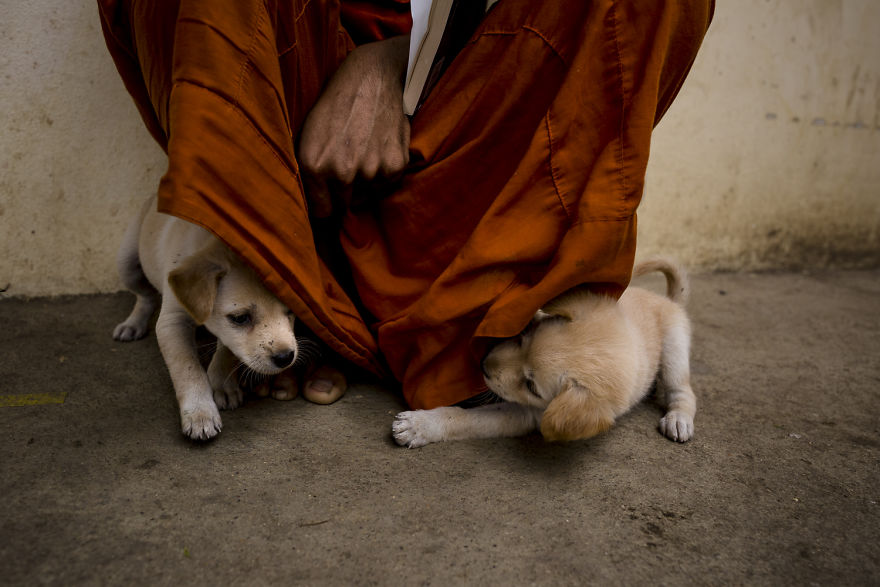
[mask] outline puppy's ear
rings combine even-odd
[[[532,321],[539,322],[550,319],[557,319],[567,321],[571,321],[575,318],[572,305],[571,294],[564,294],[547,303],[544,307],[538,310]]]
[[[197,324],[202,324],[210,317],[215,301],[219,280],[228,272],[228,265],[223,255],[216,252],[214,247],[208,246],[184,260],[180,266],[168,274],[168,281],[171,289],[185,310],[190,314]]]
[[[609,429],[614,421],[614,413],[611,405],[602,398],[598,398],[587,389],[574,382],[569,382],[563,390],[550,402],[543,415],[540,428],[543,436],[547,441],[573,440],[591,438]]]
[[[559,313],[553,313],[542,308],[537,311],[533,317],[531,324],[534,325],[540,324],[547,321],[552,321],[556,320],[564,322],[572,322],[572,317],[568,312],[563,309],[559,309],[548,307],[549,310],[558,310]]]
[[[549,318],[553,317],[553,315],[549,313],[542,308],[538,309],[533,317],[532,321],[536,323],[540,322]]]

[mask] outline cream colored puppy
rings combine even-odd
[[[638,287],[629,287],[618,301],[583,290],[574,290],[557,298],[537,313],[531,325],[518,337],[504,341],[489,352],[483,362],[484,377],[489,389],[506,401],[467,410],[453,407],[399,413],[392,427],[396,443],[413,448],[437,441],[522,435],[538,428],[546,440],[569,440],[589,438],[609,429],[617,417],[629,410],[649,392],[656,379],[658,393],[667,411],[658,424],[661,432],[670,439],[683,443],[692,437],[696,400],[689,381],[690,323],[682,306],[688,293],[685,271],[668,260],[656,259],[637,266],[634,276],[660,270],[667,278],[667,298]]]
[[[159,306],[156,334],[162,355],[169,370],[179,405],[183,433],[192,439],[205,440],[217,435],[223,427],[218,408],[236,408],[243,400],[244,392],[240,385],[237,370],[241,367],[263,375],[274,375],[293,365],[298,351],[292,312],[264,287],[254,272],[213,235],[192,223],[156,212],[156,199],[151,197],[127,231],[118,255],[118,266],[123,282],[137,297],[134,308],[128,318],[115,328],[113,336],[118,341],[136,340],[146,335],[150,318]],[[201,366],[194,336],[196,325],[204,325],[217,339],[217,348],[206,373]],[[278,399],[290,399],[298,392],[292,379],[287,385],[273,392]]]

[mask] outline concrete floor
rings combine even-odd
[[[333,406],[254,399],[235,412],[224,412],[224,429],[218,440],[202,446],[186,441],[179,432],[174,397],[153,336],[133,344],[113,343],[109,333],[130,307],[128,294],[0,302],[0,584],[377,584],[381,585],[454,584],[682,584],[855,585],[880,583],[880,270],[806,274],[710,275],[694,277],[691,313],[694,322],[693,383],[700,400],[694,441],[682,446],[666,440],[655,431],[660,409],[648,401],[623,418],[613,430],[592,441],[549,445],[537,437],[446,443],[413,450],[396,447],[389,436],[393,415],[404,406],[395,393],[361,383]]]

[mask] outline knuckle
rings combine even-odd
[[[349,184],[353,182],[357,171],[354,165],[348,163],[336,166],[333,174],[335,178],[344,183]]]
[[[317,158],[312,153],[304,152],[300,154],[298,164],[306,172],[315,175],[319,170],[321,165]]]
[[[392,175],[401,171],[405,168],[408,160],[408,153],[395,152],[388,155],[383,161],[381,167],[382,173],[386,175]]]
[[[362,176],[368,179],[374,178],[377,174],[382,166],[380,165],[380,161],[378,157],[369,157],[362,166],[361,171]]]

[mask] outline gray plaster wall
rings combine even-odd
[[[880,4],[875,0],[718,0],[715,18],[698,59],[679,97],[655,132],[640,227],[641,252],[671,252],[693,266],[709,269],[743,270],[875,265],[880,259]]]
[[[870,0],[719,0],[715,20],[692,72],[679,97],[655,133],[645,199],[640,212],[640,254],[670,253],[697,270],[743,270],[821,266],[867,266],[879,262],[880,190],[880,3]],[[0,284],[10,295],[31,296],[115,291],[120,288],[114,265],[116,246],[138,202],[154,191],[166,166],[165,157],[146,132],[104,46],[95,3],[89,0],[0,0]]]
[[[0,0],[0,179],[0,289],[8,284],[11,295],[45,295],[112,291],[120,288],[114,265],[116,246],[137,203],[154,190],[166,166],[165,156],[146,131],[106,49],[100,27],[96,3],[86,0],[57,1],[53,0]]]

